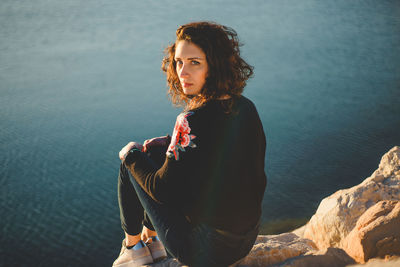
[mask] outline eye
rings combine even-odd
[[[191,63],[193,65],[198,65],[201,63],[195,60],[192,60]]]
[[[176,60],[174,61],[176,61],[176,65],[181,65],[183,63],[182,60],[178,60],[180,59]]]

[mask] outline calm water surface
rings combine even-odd
[[[110,266],[119,251],[122,233],[120,228],[116,186],[116,178],[119,161],[117,153],[129,140],[143,141],[148,138],[171,133],[176,117],[180,110],[172,107],[166,95],[165,78],[160,70],[163,49],[172,41],[178,25],[195,20],[211,20],[234,27],[244,45],[242,51],[243,57],[255,67],[255,75],[244,92],[257,106],[267,137],[266,171],[268,176],[268,185],[263,204],[264,233],[285,230],[286,223],[310,218],[321,199],[341,188],[349,187],[359,183],[376,169],[381,156],[400,141],[400,1],[311,1],[205,1],[190,3],[186,1],[76,1],[17,1],[3,0],[0,4],[0,143],[1,147],[0,200],[0,266]]]

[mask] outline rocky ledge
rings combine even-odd
[[[249,255],[234,265],[235,267],[248,266],[289,266],[293,267],[314,266],[365,266],[369,267],[382,266],[400,266],[400,147],[396,146],[383,156],[377,170],[360,184],[350,188],[341,190],[322,200],[316,212],[307,224],[293,232],[276,235],[259,235]],[[176,260],[170,259],[153,265],[158,267],[167,266],[182,266]]]

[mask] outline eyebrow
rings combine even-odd
[[[187,58],[187,60],[191,60],[196,59],[204,60],[204,58],[198,57],[189,57],[191,58]],[[182,59],[180,57],[176,57],[173,59],[177,60],[178,59]]]

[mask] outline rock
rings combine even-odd
[[[298,236],[292,233],[284,233],[279,235],[259,235],[253,248],[248,255],[242,260],[234,266],[267,266],[280,263],[286,260],[312,251],[316,251],[317,248],[314,243],[310,240],[298,237]]]
[[[383,257],[386,255],[400,255],[400,201],[381,201],[366,211],[359,219],[354,228],[342,242],[341,247],[358,262],[365,262],[372,258],[379,257]]]
[[[173,258],[168,258],[159,262],[150,264],[148,265],[144,265],[141,267],[188,267],[190,266],[184,265],[177,260]]]
[[[292,233],[293,233],[299,236],[299,237],[303,237],[304,235],[304,233],[306,225],[303,226],[298,228],[292,231]]]
[[[347,267],[399,267],[400,265],[400,258],[392,258],[394,257],[387,259],[373,259],[369,260],[366,264],[362,264],[350,265]]]
[[[296,267],[343,267],[355,263],[354,259],[349,256],[344,250],[337,248],[328,248],[327,250],[314,252],[306,255],[302,255],[288,260],[275,266]]]
[[[283,233],[285,234],[276,235],[258,236],[256,243],[248,256],[235,265],[231,266],[239,267],[244,266],[248,267],[269,266],[277,266],[306,267],[310,266],[343,267],[356,262],[343,250],[338,248],[329,248],[323,251],[318,251],[314,243],[310,240],[299,237],[293,233]]]
[[[384,200],[391,200],[395,201],[400,199],[400,147],[396,146],[382,157],[379,167],[370,177],[366,179],[360,184],[351,188],[338,191],[332,195],[322,200],[316,212],[305,226],[303,237],[313,240],[319,249],[323,249],[340,246],[341,241],[353,230],[359,217],[369,208],[378,202]]]

